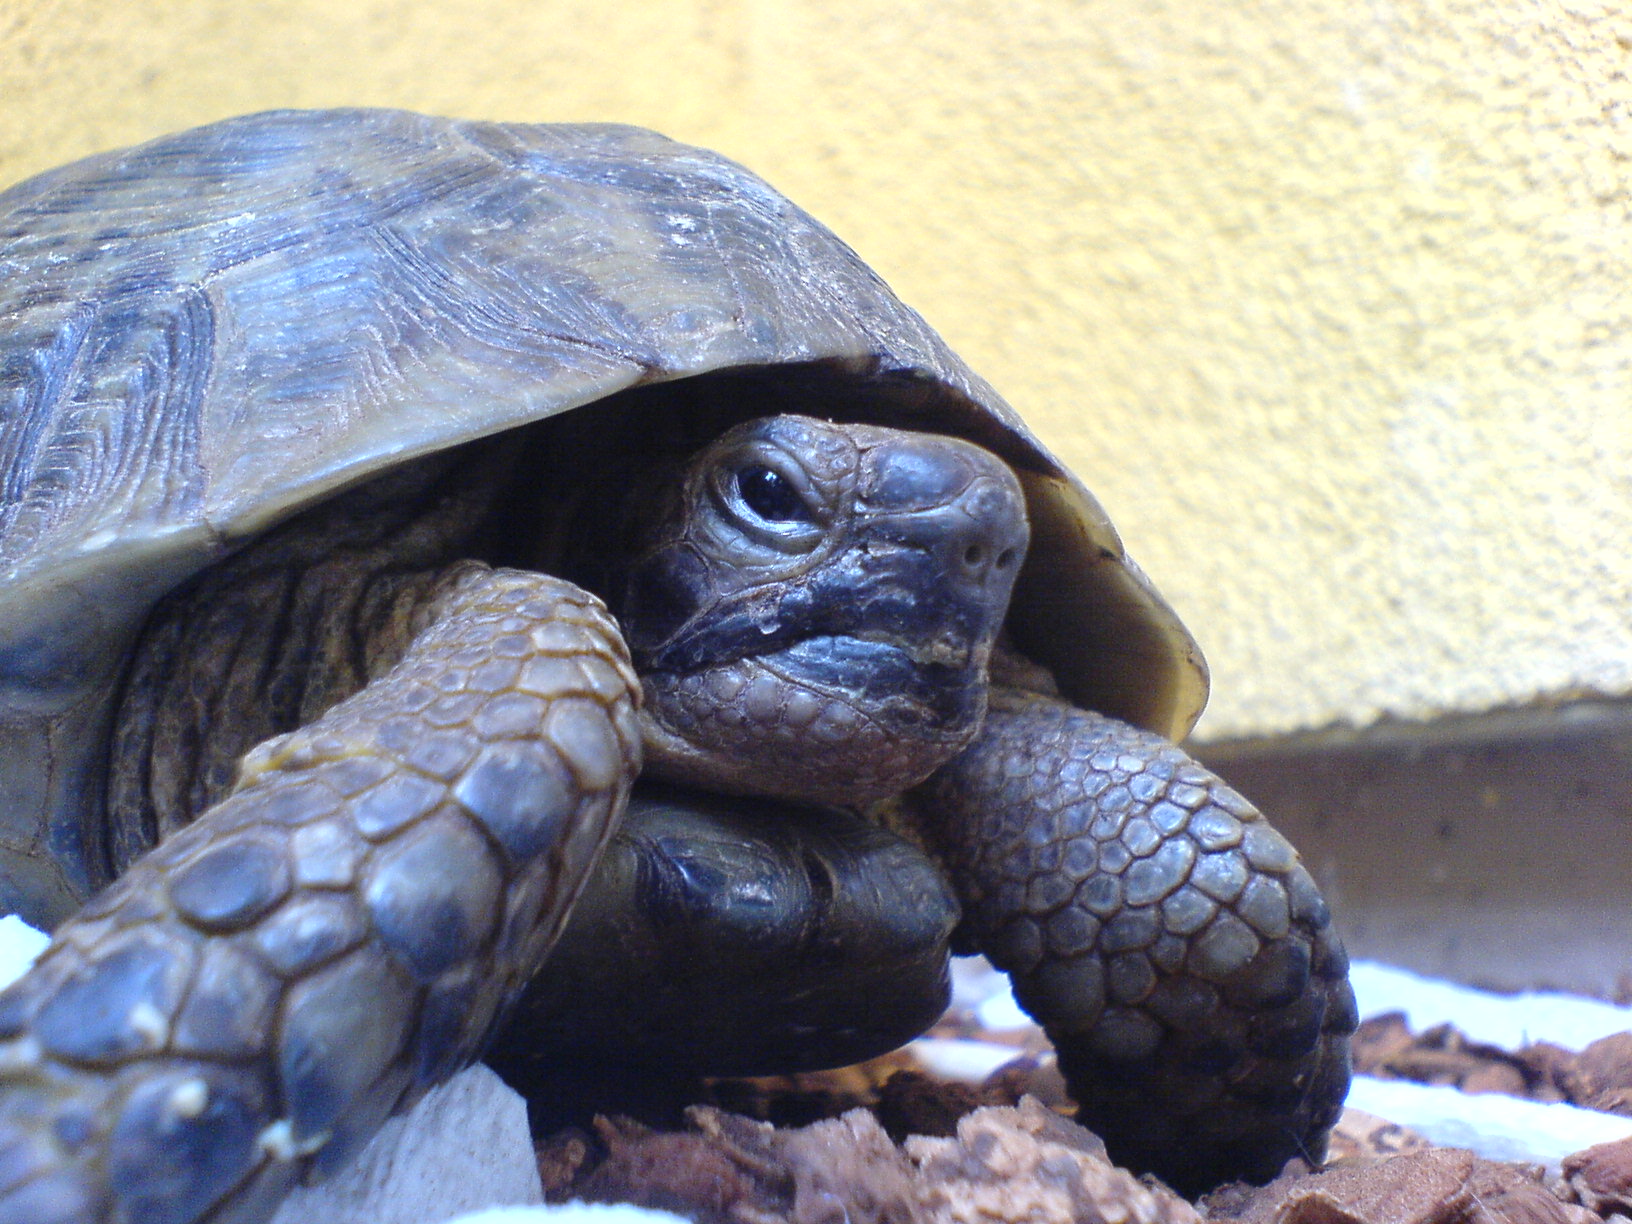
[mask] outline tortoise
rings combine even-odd
[[[1327,906],[1291,847],[1243,798],[1175,748],[1206,700],[1206,669],[1189,634],[1132,561],[1099,505],[983,382],[836,237],[737,164],[635,127],[470,123],[384,110],[333,110],[236,118],[53,170],[0,194],[0,474],[0,903],[56,933],[34,969],[0,997],[0,1222],[262,1220],[292,1183],[336,1169],[389,1116],[484,1051],[533,979],[519,1012],[557,1051],[600,1039],[650,1059],[774,1066],[854,1058],[912,1035],[944,1001],[947,947],[987,953],[1054,1040],[1080,1115],[1121,1161],[1195,1191],[1231,1177],[1271,1178],[1290,1155],[1318,1159],[1346,1089],[1354,1003]],[[715,1004],[702,1022],[653,997],[680,967]],[[762,968],[733,976],[734,958],[759,949]]]

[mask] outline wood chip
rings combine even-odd
[[[956,1139],[910,1138],[904,1148],[918,1169],[920,1202],[930,1224],[1200,1224],[1200,1217],[1189,1204],[1161,1186],[1149,1185],[1107,1162],[1098,1138],[1029,1097],[1015,1107],[989,1107],[974,1112],[959,1122]]]
[[[1350,1107],[1344,1109],[1330,1137],[1327,1162],[1333,1165],[1368,1164],[1407,1152],[1425,1150],[1430,1147],[1429,1141],[1416,1132],[1398,1123]]]
[[[1451,1224],[1462,1219],[1474,1202],[1468,1183],[1477,1162],[1472,1153],[1458,1149],[1436,1149],[1400,1155],[1372,1165],[1283,1176],[1266,1186],[1231,1198],[1214,1193],[1202,1201],[1205,1213],[1212,1220],[1230,1220],[1242,1224]]]
[[[599,1162],[548,1188],[549,1201],[629,1202],[678,1212],[706,1224],[1201,1224],[1200,1215],[1183,1199],[1109,1164],[1098,1138],[1029,1097],[1016,1107],[983,1107],[961,1118],[951,1138],[914,1137],[899,1149],[871,1113],[860,1109],[803,1128],[781,1128],[709,1107],[688,1109],[689,1131],[664,1133],[626,1119],[597,1119],[596,1134],[605,1151]]]
[[[1562,1164],[1564,1179],[1582,1204],[1601,1214],[1617,1213],[1632,1214],[1632,1137],[1591,1147],[1565,1158]]]
[[[1589,1107],[1632,1117],[1632,1033],[1619,1033],[1604,1038],[1588,1046],[1578,1057],[1577,1066],[1583,1089],[1582,1103]]]

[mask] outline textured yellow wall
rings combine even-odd
[[[1270,0],[1219,6],[1207,0],[951,0],[892,5],[858,0],[302,0],[250,5],[238,0],[0,0],[0,179],[230,113],[281,105],[378,104],[477,117],[631,121],[722,150],[754,167],[836,228],[1027,414],[1101,495],[1138,555],[1202,639],[1215,668],[1215,703],[1202,729],[1213,736],[1491,705],[1583,691],[1632,692],[1632,21],[1612,2],[1557,0]]]

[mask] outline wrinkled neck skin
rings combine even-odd
[[[873,802],[922,780],[971,741],[985,716],[989,661],[1028,538],[1022,493],[1008,466],[974,445],[945,437],[782,415],[749,422],[726,433],[647,500],[621,590],[607,592],[643,679],[647,774],[717,790],[850,805]]]

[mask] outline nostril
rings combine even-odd
[[[996,559],[995,565],[1000,570],[1006,569],[1014,564],[1016,557],[1016,550],[1012,548],[1006,548],[1000,552]]]
[[[966,565],[971,568],[979,568],[985,560],[986,551],[984,547],[978,544],[970,544],[964,551],[963,558]]]

